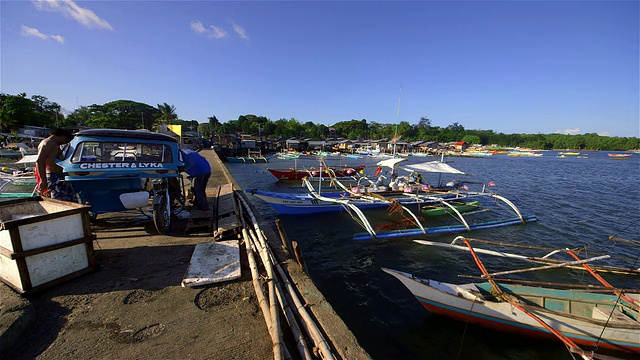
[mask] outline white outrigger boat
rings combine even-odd
[[[407,160],[394,158],[377,162],[379,167],[374,176],[379,176],[375,181],[367,177],[351,178],[357,185],[351,186],[334,177],[329,180],[341,191],[321,192],[321,186],[316,190],[308,178],[302,179],[309,192],[296,194],[268,192],[256,189],[245,190],[250,194],[254,195],[269,203],[279,214],[296,215],[346,210],[367,232],[353,235],[355,240],[414,236],[424,234],[457,233],[496,227],[523,224],[537,220],[535,216],[524,216],[512,202],[502,196],[487,191],[488,184],[458,181],[442,184],[441,177],[442,173],[455,174],[466,174],[441,161],[435,161],[406,166],[403,170],[409,171],[410,176],[397,176],[398,163]],[[469,223],[462,213],[465,202],[475,202],[483,199],[490,199],[504,204],[515,213],[515,217],[474,223]],[[415,224],[415,228],[380,232],[375,230],[362,210],[387,207],[394,212],[408,214],[407,218]],[[448,214],[458,220],[459,225],[454,225],[427,227],[423,226],[419,218],[410,208],[428,208],[434,205],[444,208],[443,214]],[[438,185],[432,186],[421,180],[420,171],[439,174]],[[482,191],[469,191],[466,184],[482,184]],[[393,180],[385,186],[386,177],[382,172],[382,166],[392,169],[385,172]],[[487,211],[476,206],[466,215]]]
[[[572,260],[545,266],[489,273],[476,254],[480,253],[538,262],[538,260],[511,254],[474,249],[466,238],[458,237],[466,246],[482,273],[478,278],[486,281],[480,283],[454,284],[420,278],[405,272],[385,268],[381,269],[401,281],[428,311],[497,330],[537,337],[555,338],[561,340],[570,352],[577,354],[584,359],[611,359],[612,357],[593,353],[600,348],[640,354],[640,294],[637,289],[633,290],[614,288],[586,263],[610,257],[606,255],[582,260],[569,249],[562,250],[571,256]],[[522,284],[538,284],[542,282],[513,279],[500,279],[496,276],[578,265],[588,271],[603,286],[570,284],[542,283],[547,286],[531,286]],[[521,284],[505,284],[506,281]]]
[[[14,198],[29,197],[35,194],[35,187],[37,182],[33,170],[27,169],[18,170],[6,168],[3,168],[0,172],[0,198]],[[14,164],[35,164],[38,155],[26,155]],[[6,192],[5,190],[10,187],[29,187],[31,191],[29,192]]]

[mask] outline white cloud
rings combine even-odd
[[[199,34],[202,34],[207,33],[207,29],[205,28],[201,22],[196,20],[197,21],[192,21],[190,24],[191,29],[195,32]]]
[[[579,128],[574,128],[576,129],[571,129],[557,130],[556,133],[564,134],[573,135],[579,134],[581,132]]]
[[[211,29],[208,35],[208,37],[218,39],[222,38],[226,38],[229,36],[227,32],[221,27],[210,25]]]
[[[101,18],[91,10],[81,7],[71,0],[34,0],[33,3],[36,9],[43,11],[58,12],[69,18],[73,19],[87,28],[92,29],[102,29],[114,31],[113,27],[111,26],[109,22]]]
[[[610,135],[608,131],[604,131],[596,133],[600,136],[602,136],[609,137]]]
[[[194,20],[190,22],[190,27],[192,31],[198,34],[207,36],[209,38],[218,39],[229,38],[229,34],[222,26],[211,25],[207,28],[198,20]],[[239,25],[233,21],[231,21],[233,30],[239,37],[246,40],[251,40],[247,34],[246,29]]]
[[[52,39],[62,44],[64,43],[64,39],[62,36],[58,35],[48,35],[40,32],[38,29],[29,27],[22,24],[21,29],[21,34],[24,36],[30,36],[37,37],[44,40]]]
[[[198,34],[204,35],[210,38],[218,39],[225,38],[229,37],[229,34],[222,27],[211,25],[207,29],[199,20],[195,20],[190,23],[191,30]]]
[[[63,44],[65,40],[64,39],[62,36],[58,35],[50,35],[50,38],[54,40],[59,42],[59,43]]]
[[[251,39],[247,36],[246,31],[244,28],[232,21],[233,30],[237,33],[239,37],[246,40],[250,40]]]

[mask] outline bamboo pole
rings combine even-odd
[[[264,251],[260,247],[259,243],[253,230],[251,229],[244,228],[249,235],[251,249],[258,254],[268,275],[269,305],[269,313],[272,325],[274,323],[274,330],[280,343],[282,344],[281,348],[285,359],[288,360],[292,358],[282,338],[283,336],[278,313],[276,297],[277,297],[275,284],[277,280],[273,273],[272,264],[267,257],[266,261]]]
[[[494,256],[512,258],[536,263],[551,264],[557,264],[564,263],[560,260],[551,259],[548,257],[560,252],[567,252],[567,249],[556,249],[542,257],[531,257],[499,251],[489,250],[478,248],[474,248],[475,252]],[[414,242],[424,245],[444,247],[446,248],[465,251],[470,251],[466,246],[453,245],[459,240],[466,239],[470,241],[475,239],[458,236],[450,243],[441,243],[423,240],[414,240]],[[640,270],[636,269],[613,266],[600,265],[598,266],[592,266],[592,268],[598,271],[630,275],[640,275]],[[586,270],[585,267],[568,265],[567,268],[578,270]]]
[[[258,236],[257,236],[253,229],[249,229],[249,233],[254,241],[254,245],[261,247],[260,256],[264,256],[267,258],[262,258],[263,263],[272,263],[276,265],[281,278],[288,279],[280,267],[270,249],[267,245],[266,240],[261,232],[257,232]],[[331,353],[329,347],[323,348],[323,342],[326,346],[326,342],[318,330],[314,334],[314,329],[318,329],[312,319],[307,329],[311,330],[308,333],[311,337],[316,342],[316,346],[324,352]],[[292,295],[292,300],[295,305],[297,310],[300,311],[299,299],[296,303],[296,299]],[[309,316],[303,306],[302,310],[305,310],[305,315]],[[305,316],[301,315],[301,319],[305,320]],[[288,280],[285,282],[288,283]]]
[[[262,311],[269,332],[272,339],[273,345],[274,359],[277,360],[283,359],[281,347],[281,342],[275,330],[273,321],[270,317],[270,311],[268,303],[261,286],[258,280],[259,278],[256,261],[251,247],[249,235],[245,227],[242,231],[243,238],[245,242],[245,247],[252,276],[253,283],[259,305]]]
[[[597,260],[606,259],[610,257],[607,255],[602,256],[581,260],[574,261],[570,261],[556,264],[530,268],[514,270],[492,273],[483,274],[483,278],[491,278],[495,276],[502,275],[519,273],[549,269],[558,268],[564,267],[572,265],[585,264],[585,263]]]
[[[565,283],[561,283],[542,281],[526,280],[520,279],[498,278],[493,278],[493,280],[501,282],[518,283],[522,284],[535,285],[557,286],[558,287],[572,288],[571,291],[580,292],[582,291],[587,292],[611,292],[611,289],[604,286],[596,285],[585,284]],[[458,277],[465,278],[487,280],[484,277],[471,275],[459,274]],[[617,289],[623,291],[625,289]]]
[[[278,273],[282,279],[299,315],[303,321],[305,329],[314,342],[319,351],[320,355],[323,359],[332,360],[334,357],[327,342],[322,335],[316,324],[307,312],[307,310],[301,302],[294,288],[289,281],[287,275],[277,261],[273,261],[274,264]],[[266,248],[269,255],[275,260],[275,257],[268,246],[266,241],[260,231],[258,223],[253,214],[246,201],[242,196],[238,196],[253,224],[259,239],[264,242]]]
[[[515,247],[519,248],[539,250],[548,251],[554,251],[558,249],[556,248],[547,247],[541,246],[527,245],[521,244],[507,243],[499,241],[488,240],[461,236],[458,236],[450,243],[453,244],[458,240],[466,239],[470,241],[474,241],[489,244],[508,247]],[[637,258],[633,258],[621,256],[613,255],[612,254],[611,258],[621,260],[634,262],[638,260]],[[591,255],[604,255],[603,253],[590,251]]]
[[[312,360],[312,357],[307,346],[305,339],[301,331],[300,326],[290,305],[291,302],[287,298],[282,286],[279,281],[275,282],[277,293],[278,299],[281,306],[281,309],[284,313],[291,330],[296,341],[296,345],[301,356],[305,360]]]
[[[291,256],[291,250],[289,244],[289,240],[287,235],[283,227],[279,218],[275,220],[275,224],[280,236],[283,246],[287,253]]]
[[[301,335],[299,326],[291,309],[290,303],[284,294],[282,287],[276,275],[274,273],[273,280],[275,287],[278,300],[291,327],[293,334],[296,339],[296,343],[301,355],[305,358],[310,355],[303,336]],[[266,250],[269,248],[264,249],[253,229],[249,229],[248,231],[252,241],[252,247],[257,248],[255,247],[261,248],[259,253],[264,264],[265,263],[271,264],[276,263],[270,257]]]

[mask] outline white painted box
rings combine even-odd
[[[94,236],[91,231],[89,213],[91,206],[46,198],[34,197],[0,202],[0,280],[21,293],[36,291],[96,269],[93,251],[93,242]]]

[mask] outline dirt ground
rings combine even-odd
[[[272,357],[271,342],[263,316],[258,305],[246,259],[242,259],[242,278],[232,282],[198,288],[182,288],[180,284],[189,263],[195,244],[213,240],[205,233],[185,233],[179,230],[169,236],[157,235],[153,222],[136,212],[99,216],[93,226],[97,239],[94,243],[96,261],[99,266],[98,270],[38,293],[28,296],[35,310],[35,319],[32,325],[13,347],[0,355],[1,359],[108,359],[177,358],[184,359],[263,359]],[[213,187],[228,182],[223,172],[214,170],[208,186]]]

